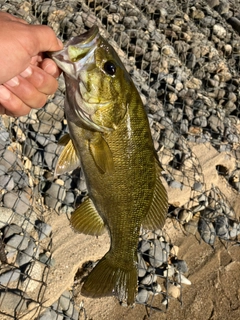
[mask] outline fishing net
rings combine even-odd
[[[48,24],[63,42],[87,30],[95,24],[99,26],[101,33],[114,46],[138,88],[149,118],[154,145],[163,168],[163,182],[167,190],[169,199],[169,210],[167,222],[163,231],[142,230],[139,240],[138,257],[138,269],[139,283],[135,309],[136,315],[141,319],[159,312],[171,312],[171,304],[184,301],[183,287],[186,294],[190,287],[188,263],[179,254],[179,233],[187,242],[190,237],[196,248],[193,254],[195,262],[200,258],[194,253],[204,246],[205,254],[214,256],[215,248],[221,241],[226,248],[233,245],[238,249],[240,229],[239,218],[240,165],[239,104],[240,8],[238,1],[199,1],[123,0],[15,1],[0,1],[0,9],[22,18],[32,24]],[[80,288],[85,277],[110,246],[107,234],[97,238],[73,233],[68,220],[71,214],[87,195],[85,180],[80,168],[55,178],[53,174],[60,152],[57,143],[68,130],[63,108],[65,85],[61,75],[56,95],[50,97],[44,108],[15,119],[5,116],[0,118],[0,184],[1,188],[0,225],[0,319],[124,319],[120,315],[107,313],[108,304],[81,297]],[[238,257],[220,252],[226,259],[226,265]],[[99,306],[95,314],[91,315],[94,304]],[[137,308],[143,308],[141,314],[137,314]],[[185,319],[193,319],[192,315],[185,315]]]

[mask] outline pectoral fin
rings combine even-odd
[[[101,134],[97,134],[95,138],[90,141],[89,146],[90,152],[93,158],[96,165],[102,174],[107,172],[109,173],[113,172],[114,168],[113,158],[112,153],[107,143]]]
[[[55,175],[59,175],[64,173],[69,172],[80,166],[80,161],[78,157],[74,146],[72,141],[69,136],[70,135],[66,135],[61,138],[59,142],[60,145],[65,145],[65,147],[62,152],[58,160],[55,170]]]
[[[87,198],[73,213],[71,216],[70,221],[72,225],[75,230],[81,233],[92,235],[100,235],[104,233],[105,229],[104,221],[103,221],[101,217],[98,213],[93,203],[90,198]]]
[[[160,179],[161,169],[157,161],[156,162],[156,182],[151,205],[147,215],[142,223],[144,228],[156,230],[157,229],[161,229],[164,225],[168,209],[168,199],[166,191]]]

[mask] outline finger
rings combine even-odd
[[[52,76],[56,78],[60,76],[61,72],[61,71],[53,60],[48,58],[46,58],[40,63],[40,67],[46,72]]]
[[[29,24],[26,21],[18,17],[12,15],[6,12],[0,12],[0,15],[1,19],[9,20],[19,22],[26,24]]]
[[[46,94],[39,92],[39,90],[32,84],[26,79],[23,78],[19,76],[20,77],[15,77],[5,83],[4,84],[5,87],[21,100],[25,104],[31,108],[38,108],[43,107],[46,102],[47,98]]]
[[[28,106],[21,100],[5,87],[2,85],[0,85],[0,114],[6,114],[10,116],[20,116],[27,115],[30,111],[32,109]]]
[[[21,85],[25,85],[24,79],[34,86],[38,91],[47,95],[49,95],[53,94],[57,90],[58,84],[57,80],[52,76],[47,73],[40,68],[35,66],[29,66],[28,68],[23,71],[20,75],[22,77],[18,77],[21,81]]]
[[[49,27],[45,25],[32,25],[31,24],[30,29],[32,29],[30,33],[31,33],[32,43],[31,54],[32,56],[36,55],[40,52],[53,51],[57,51],[62,49],[63,45],[61,41],[56,37],[56,35],[53,30]]]

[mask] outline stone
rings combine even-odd
[[[5,290],[7,289],[4,289],[0,290],[0,310],[15,317],[16,314],[22,313],[28,310],[28,305],[31,300],[30,299],[25,293],[20,290],[16,289],[11,289]]]
[[[20,164],[20,162],[17,158],[17,155],[7,149],[5,150],[1,150],[0,153],[0,165],[2,165],[9,170],[11,168],[15,168],[15,166]]]
[[[27,248],[23,251],[19,251],[17,255],[16,262],[17,265],[21,267],[22,266],[28,263],[35,258],[36,259],[38,259],[39,255],[39,248],[37,248],[37,245],[35,241],[31,236],[29,242],[29,243]]]
[[[9,286],[10,284],[10,282],[18,281],[20,277],[21,273],[21,271],[20,270],[15,268],[15,269],[10,270],[6,272],[0,274],[0,284],[2,285]]]
[[[59,299],[59,303],[62,309],[66,315],[70,317],[72,316],[74,307],[72,301],[71,303],[72,295],[69,291],[64,291],[60,298]]]
[[[7,250],[13,248],[19,250],[25,250],[28,246],[29,240],[29,236],[27,235],[23,235],[15,234],[8,240],[6,245],[5,248]]]
[[[174,267],[179,271],[179,272],[184,273],[188,272],[188,268],[186,262],[184,260],[176,259],[173,262]]]
[[[62,129],[62,125],[61,122],[57,121],[57,122],[52,120],[52,121],[39,122],[34,124],[32,124],[32,129],[36,132],[46,134],[51,134],[56,135],[60,133]]]
[[[57,151],[58,147],[59,146],[55,143],[48,143],[44,150],[43,156],[44,154],[44,159],[47,165],[49,170],[51,171],[55,169],[57,163],[58,157]]]
[[[168,295],[172,296],[172,297],[177,299],[180,295],[180,287],[175,285],[171,283],[170,283],[167,288],[167,291]]]
[[[149,261],[152,267],[160,267],[162,264],[168,260],[168,257],[170,250],[169,244],[166,242],[162,242],[158,240],[153,240],[153,246],[150,248],[149,253]]]
[[[136,297],[136,302],[140,303],[142,304],[147,303],[149,296],[149,291],[145,290],[147,289],[140,288]]]
[[[52,231],[52,229],[51,225],[45,223],[41,221],[37,221],[36,224],[35,229],[36,229],[38,233],[39,241],[40,241],[44,239],[47,237],[49,237]]]
[[[53,182],[48,190],[47,189],[44,195],[45,204],[50,207],[56,210],[57,211],[59,210],[65,198],[66,194],[66,189],[61,186]]]
[[[19,225],[13,224],[9,224],[11,225],[8,225],[4,228],[3,233],[4,239],[8,238],[15,234],[19,234],[23,231],[21,227]]]
[[[25,172],[22,170],[14,170],[16,171],[12,171],[11,174],[15,183],[16,185],[17,183],[18,188],[22,189],[29,186],[29,179]]]
[[[216,233],[213,225],[212,222],[206,220],[201,218],[199,221],[198,226],[198,230],[202,239],[208,244],[212,246],[213,246],[215,241],[216,235]]]
[[[152,284],[152,283],[157,281],[157,275],[155,274],[147,274],[141,281],[140,283],[144,285],[147,285],[148,286]]]
[[[21,215],[24,215],[30,208],[30,203],[26,194],[27,193],[21,192],[18,193],[14,192],[7,192],[3,197],[3,202],[4,206],[11,209],[15,212]],[[1,212],[0,215],[1,217]]]
[[[225,28],[221,25],[217,23],[217,25],[216,23],[213,27],[213,34],[214,34],[221,39],[224,39],[226,37],[227,33]]]
[[[12,176],[8,174],[4,174],[6,175],[0,175],[0,190],[2,190],[11,191],[14,187],[14,180]]]
[[[147,267],[146,263],[143,258],[141,254],[139,252],[137,253],[138,259],[138,277],[144,277],[146,273],[147,269]]]
[[[74,203],[75,197],[73,192],[69,191],[67,191],[66,194],[66,196],[64,200],[64,204],[70,205]]]
[[[25,156],[31,159],[38,149],[39,148],[36,142],[32,139],[28,137],[27,137],[22,146],[22,151]]]
[[[38,111],[37,114],[37,118],[38,118],[40,122],[46,122],[54,120],[57,121],[62,121],[64,117],[64,112],[63,108],[53,102],[48,102],[46,106]]]

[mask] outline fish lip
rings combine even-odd
[[[61,69],[69,74],[64,67],[64,63],[66,66],[66,64],[70,65],[72,64],[76,72],[76,63],[78,64],[77,69],[83,68],[88,57],[95,49],[96,48],[99,37],[99,29],[98,27],[94,25],[93,27],[86,32],[78,36],[71,38],[66,44],[63,49],[58,51],[52,52],[48,52],[48,56],[50,56]],[[69,53],[69,48],[72,48],[70,47],[75,47],[83,51],[83,56],[76,61],[75,60],[74,62]]]

